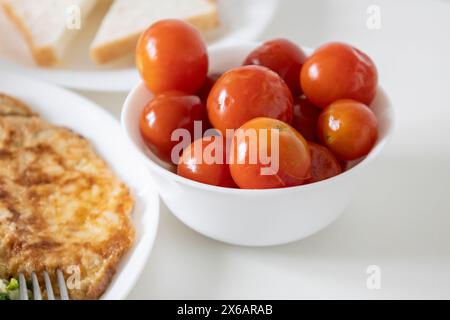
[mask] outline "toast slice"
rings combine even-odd
[[[91,56],[94,61],[99,64],[108,63],[127,54],[134,52],[137,43],[140,35],[143,32],[152,24],[159,20],[164,19],[171,18],[184,20],[191,23],[201,31],[207,31],[218,26],[219,20],[217,8],[217,4],[215,0],[137,0],[133,1],[125,0],[115,0],[108,13],[104,19],[92,44],[90,50]]]
[[[37,64],[46,67],[53,66],[59,63],[68,45],[76,34],[81,31],[84,22],[97,3],[97,0],[2,0],[0,3],[3,7],[7,15],[21,32],[27,43]],[[76,13],[69,11],[76,7],[80,9],[80,17],[81,29],[69,28],[68,23],[72,17],[77,17]]]

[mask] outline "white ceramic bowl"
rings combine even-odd
[[[139,132],[139,115],[153,95],[141,84],[136,87],[126,99],[122,113],[122,126],[129,141],[145,163],[163,200],[174,215],[191,228],[208,237],[231,244],[250,246],[264,246],[277,245],[296,241],[311,235],[326,227],[342,213],[351,200],[369,163],[380,154],[393,130],[393,111],[389,100],[381,88],[379,90],[372,107],[379,121],[379,140],[369,155],[351,169],[336,177],[314,184],[283,189],[261,190],[244,190],[220,188],[199,183],[181,177],[166,169],[146,146]],[[256,47],[257,42],[237,45],[214,48],[210,51],[211,72],[220,72],[241,65],[248,53]],[[306,48],[307,54],[312,51]]]

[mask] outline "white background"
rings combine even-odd
[[[393,140],[378,161],[372,165],[362,188],[342,217],[327,229],[301,242],[279,247],[259,249],[234,247],[210,240],[185,227],[163,207],[160,226],[154,250],[142,276],[129,298],[136,299],[239,299],[382,298],[450,298],[450,16],[450,1],[416,0],[284,0],[272,24],[261,38],[287,37],[303,45],[313,47],[332,40],[346,41],[366,51],[378,65],[381,84],[391,97],[397,114],[396,131]],[[112,94],[80,92],[104,107],[118,117],[125,94]],[[381,290],[368,290],[366,286],[366,268],[370,265],[379,265],[382,273]],[[371,5],[378,5],[381,10],[382,30],[370,30],[366,27],[367,9]]]

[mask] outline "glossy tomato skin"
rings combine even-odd
[[[244,65],[258,65],[266,67],[277,73],[286,83],[295,97],[301,94],[301,89],[299,81],[300,72],[306,59],[306,56],[302,49],[294,43],[286,39],[275,39],[265,43],[251,52],[244,62]]]
[[[301,185],[311,178],[311,157],[307,141],[294,128],[283,122],[275,119],[267,118],[257,118],[248,122],[241,127],[241,133],[245,133],[250,134],[254,132],[258,142],[252,144],[251,139],[239,138],[239,129],[236,133],[232,141],[230,150],[230,169],[232,177],[238,186],[243,189],[262,189],[283,188],[297,186]],[[279,140],[275,139],[278,143],[278,166],[274,165],[275,158],[268,162],[263,161],[260,155],[265,154],[272,158],[276,156],[275,147],[271,141],[271,136],[270,129],[278,130],[279,134]],[[270,174],[262,174],[261,168],[266,168]],[[265,136],[260,133],[267,129]]]
[[[231,129],[236,130],[248,121],[257,117],[267,117],[280,120],[289,123],[292,121],[293,113],[293,99],[289,89],[283,80],[274,72],[264,67],[258,66],[244,66],[229,71],[220,77],[212,89],[207,102],[207,109],[210,122],[217,129],[225,135],[227,129]]]
[[[368,106],[355,100],[338,100],[332,104],[321,113],[318,122],[318,134],[320,141],[332,151],[340,160],[349,161],[355,160],[367,155],[371,151],[377,140],[378,136],[378,122],[376,117]]]
[[[177,174],[191,180],[211,185],[228,188],[235,188],[237,187],[231,176],[229,167],[227,163],[226,148],[226,144],[221,137],[211,137],[197,140],[183,151],[183,154],[178,165]],[[213,159],[208,159],[208,155],[212,155]],[[207,150],[208,146],[212,151],[211,152]],[[217,155],[215,152],[221,153]]]
[[[342,168],[339,162],[332,152],[325,147],[318,144],[312,142],[308,142],[311,154],[312,166],[312,176],[308,183],[313,183],[325,180],[333,177],[338,175],[342,173]]]
[[[154,24],[142,34],[139,40],[136,51],[136,64],[143,80],[149,90],[156,94],[174,90],[181,91],[188,93],[196,93],[202,86],[206,78],[208,70],[208,61],[207,50],[199,32],[194,27],[187,23],[179,20],[168,19],[162,20]]]
[[[305,139],[309,141],[317,141],[317,123],[321,110],[304,97],[294,99],[294,115],[292,125],[298,132],[302,134]]]
[[[192,137],[194,134],[194,121],[204,121],[205,117],[205,108],[198,96],[188,95],[178,91],[170,91],[155,97],[144,109],[140,118],[140,131],[143,138],[146,143],[155,154],[163,160],[168,162],[173,163],[171,156],[172,150],[179,142],[170,140],[174,130],[183,128],[189,131]]]
[[[311,102],[319,107],[324,108],[337,100],[344,99],[352,99],[370,105],[374,98],[377,90],[378,80],[378,75],[376,67],[372,60],[364,53],[357,49],[349,45],[341,43],[331,43],[323,46],[316,50],[306,61],[301,72],[300,82],[304,93]]]

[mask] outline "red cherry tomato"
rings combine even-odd
[[[209,95],[213,87],[217,81],[221,76],[221,74],[212,74],[207,77],[203,85],[200,89],[198,93],[197,92],[198,95],[204,103],[206,105]]]
[[[314,104],[322,108],[326,107],[337,100],[344,99],[352,99],[370,105],[375,96],[377,88],[378,78],[376,66],[368,56],[359,50],[343,43],[331,43],[321,47],[310,56],[305,63],[301,72],[300,80],[303,91],[309,100]]]
[[[325,147],[309,141],[309,148],[311,153],[312,165],[312,178],[307,182],[312,183],[322,181],[338,175],[342,173],[342,169],[340,163],[332,153]]]
[[[227,72],[218,80],[212,89],[208,99],[207,107],[209,119],[212,125],[224,134],[226,133],[226,129],[237,129],[248,121],[257,117],[267,117],[281,120],[288,123],[292,122],[293,112],[293,99],[288,87],[282,79],[274,72],[264,67],[256,66],[243,66]]]
[[[274,39],[276,40],[268,41],[253,51],[246,59],[243,65],[257,65],[264,66],[279,74],[281,78],[285,81],[295,97],[302,93],[299,82],[300,72],[303,65],[306,59],[305,53],[294,43],[285,39]]]
[[[159,94],[166,91],[177,90],[189,93],[196,93],[201,87],[206,79],[208,68],[208,61],[207,50],[199,32],[194,27],[183,21],[170,19],[166,20],[162,20],[154,24],[142,34],[137,45],[136,56],[137,67],[147,87],[155,94]]]
[[[303,137],[309,141],[317,141],[317,123],[321,110],[317,107],[313,105],[310,101],[305,98],[301,97],[294,100],[294,116],[293,120],[292,125],[297,131],[303,135]]]
[[[171,91],[160,95],[153,99],[144,109],[140,118],[140,130],[145,142],[157,156],[166,161],[173,162],[171,158],[172,149],[180,142],[176,141],[171,141],[171,137],[174,130],[182,128],[188,130],[193,137],[194,131],[194,121],[203,121],[205,118],[205,108],[200,99],[196,96],[189,95],[176,91]],[[176,165],[179,159],[172,159],[175,161]]]
[[[341,166],[343,172],[347,171],[349,168],[349,163],[346,161],[341,160],[340,162],[340,166]]]
[[[291,187],[301,185],[311,178],[311,157],[307,142],[296,130],[287,124],[281,121],[269,118],[256,118],[246,123],[238,130],[233,138],[230,151],[230,168],[231,174],[234,180],[239,187],[245,189],[265,189]]]
[[[208,76],[204,84],[197,94],[200,98],[204,104],[206,106],[209,95],[211,91],[211,90],[217,81],[221,76],[221,74],[213,74]],[[205,131],[213,128],[207,116],[203,124],[204,130]]]
[[[318,135],[323,144],[329,148],[339,159],[348,161],[355,160],[368,154],[376,143],[378,135],[377,123],[377,118],[368,106],[357,101],[351,100],[338,100],[332,104],[321,113],[318,122]]]
[[[178,175],[199,182],[211,185],[230,188],[235,188],[237,187],[231,176],[229,167],[227,163],[226,150],[226,145],[221,136],[217,137],[204,138],[196,141],[184,150],[178,166]]]

